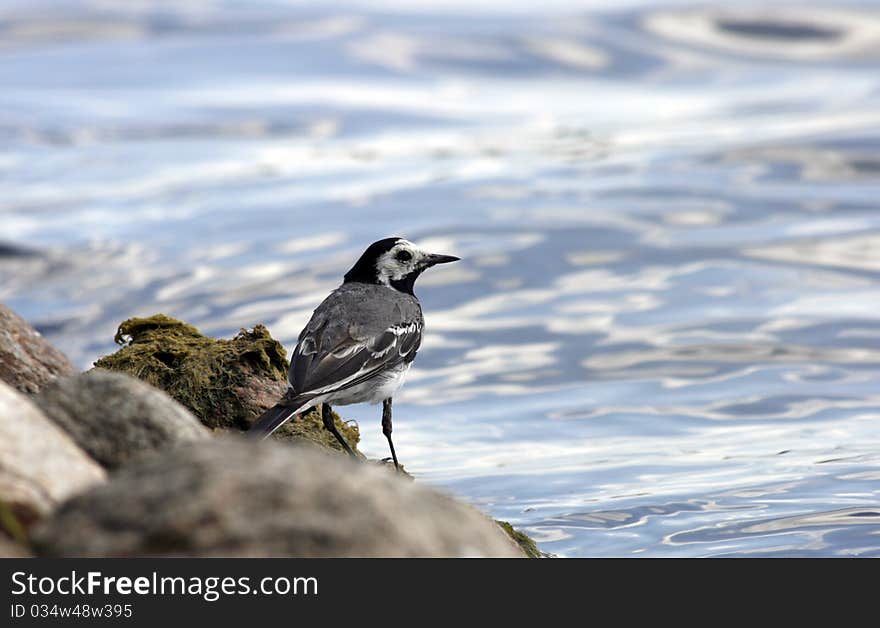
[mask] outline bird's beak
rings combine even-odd
[[[428,254],[425,258],[423,263],[425,268],[440,264],[455,262],[460,260],[460,258],[455,256],[438,254]]]

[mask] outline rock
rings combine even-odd
[[[215,556],[390,557],[471,556],[524,557],[518,547],[496,524],[477,511],[433,490],[399,478],[377,467],[311,448],[227,437],[182,446],[133,462],[114,475],[109,482],[69,499],[53,518],[35,530],[32,539],[36,554],[44,556]]]
[[[128,319],[121,324],[115,337],[116,342],[124,346],[118,351],[95,362],[96,367],[128,373],[161,389],[189,409],[208,427],[246,429],[249,419],[259,408],[268,408],[281,397],[287,366],[286,356],[282,346],[270,336],[264,327],[259,326],[250,332],[244,330],[232,340],[218,340],[202,335],[196,328],[175,319],[160,314],[147,318]]]
[[[28,558],[32,556],[25,547],[11,540],[0,535],[0,558]]]
[[[118,351],[95,362],[98,367],[131,374],[161,389],[190,410],[204,424],[216,430],[239,431],[247,429],[254,420],[282,397],[287,387],[286,373],[289,367],[283,347],[260,324],[250,331],[243,330],[232,340],[216,339],[204,336],[195,327],[159,313],[152,317],[130,319],[120,324],[115,340],[124,346]],[[287,423],[273,434],[273,439],[315,445],[342,452],[341,446],[323,426],[319,411],[312,411]],[[360,433],[356,425],[347,423],[334,412],[334,422],[352,448],[356,451]],[[502,528],[531,556],[541,554],[527,536],[502,524]]]
[[[345,451],[331,433],[323,427],[321,414],[317,409],[312,410],[288,422],[271,435],[273,439],[292,443],[318,445],[324,448],[334,450],[341,454]],[[357,446],[360,439],[359,430],[357,424],[345,422],[333,409],[332,414],[337,429],[343,436],[355,452],[360,453]],[[377,430],[379,420],[377,416]]]
[[[26,548],[28,541],[27,531],[11,508],[4,501],[0,500],[0,557],[26,557],[29,553]]]
[[[515,529],[509,522],[496,520],[496,522],[501,528],[520,548],[527,558],[550,558],[555,555],[541,551],[533,539],[521,531]]]
[[[87,373],[56,380],[45,387],[34,397],[34,401],[46,415],[67,432],[81,448],[106,469],[117,469],[138,454],[162,449],[175,443],[210,438],[210,432],[187,410],[162,391],[130,376],[101,369],[95,369]]]
[[[4,383],[0,382],[0,499],[24,529],[48,514],[64,499],[105,479],[105,472],[78,447],[68,435],[42,414],[36,405]]]
[[[28,394],[36,393],[42,386],[60,376],[72,375],[78,371],[66,356],[50,344],[23,319],[5,305],[0,304],[0,379],[19,391]]]
[[[118,351],[97,361],[94,366],[133,375],[164,391],[188,409],[205,425],[213,429],[237,431],[246,430],[257,417],[282,398],[287,387],[287,371],[289,366],[284,348],[272,337],[264,326],[258,325],[251,330],[243,330],[232,340],[210,338],[203,335],[194,327],[159,313],[153,317],[129,319],[120,325],[115,339],[123,347]],[[341,451],[341,447],[323,427],[318,413],[314,412],[287,423],[274,434],[282,440],[306,441]],[[352,448],[356,450],[359,434],[356,426],[345,423],[334,413],[335,424]]]

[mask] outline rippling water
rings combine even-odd
[[[395,412],[397,449],[415,475],[465,496],[532,533],[545,551],[564,556],[880,555],[880,2],[762,5],[552,1],[536,16],[525,2],[473,4],[362,2],[319,9],[291,2],[10,1],[0,9],[0,298],[34,322],[83,367],[110,350],[116,324],[127,317],[165,311],[220,336],[263,321],[289,348],[309,314],[370,240],[401,234],[466,260],[423,276],[419,292],[427,312],[428,337]],[[345,414],[360,421],[368,454],[386,455],[376,408],[355,405]]]

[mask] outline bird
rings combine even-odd
[[[424,327],[424,319],[420,302],[414,293],[415,282],[424,271],[436,265],[459,261],[460,257],[426,252],[405,238],[389,237],[372,243],[343,277],[343,281],[314,311],[309,321],[299,335],[288,373],[288,388],[283,398],[259,417],[248,430],[248,435],[265,439],[288,421],[313,408],[320,408],[324,428],[330,432],[349,455],[358,457],[335,426],[331,406],[361,403],[382,404],[381,428],[388,442],[395,469],[399,471],[400,467],[392,438],[392,399],[402,384],[421,344]]]

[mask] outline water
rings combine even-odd
[[[438,3],[367,2],[316,8],[290,2],[88,2],[15,0],[0,7],[0,243],[0,298],[31,320],[82,367],[111,350],[115,326],[126,317],[166,312],[221,337],[263,321],[289,347],[314,308],[369,241],[400,234],[465,260],[427,273],[418,286],[429,328],[424,347],[396,408],[395,440],[403,461],[420,478],[461,495],[532,533],[544,550],[564,556],[880,555],[880,3],[736,5],[628,2],[542,2],[543,14],[530,13],[532,3]],[[345,412],[361,424],[366,453],[387,456],[376,407],[354,406]]]

